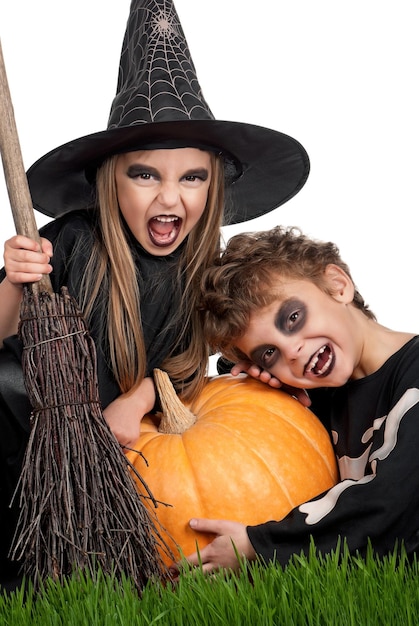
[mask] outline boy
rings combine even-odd
[[[189,522],[196,531],[216,533],[214,541],[199,552],[204,572],[220,567],[237,568],[238,561],[235,550],[249,559],[261,557],[267,562],[273,560],[285,565],[293,553],[308,552],[311,537],[322,554],[336,548],[339,538],[346,540],[350,550],[365,554],[369,539],[377,555],[384,555],[402,543],[410,555],[419,547],[419,368],[419,337],[410,333],[393,331],[379,324],[355,287],[349,271],[334,244],[315,241],[304,236],[298,229],[277,227],[270,231],[238,235],[231,239],[220,259],[207,271],[202,284],[202,311],[206,332],[213,350],[238,363],[231,372],[235,374],[244,369],[274,386],[285,385],[308,391],[314,411],[329,428],[339,464],[341,482],[327,492],[293,510],[285,519],[250,527],[230,521],[194,519]],[[190,564],[198,565],[198,554],[188,557]]]

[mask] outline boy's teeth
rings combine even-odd
[[[324,374],[329,368],[331,364],[333,356],[331,351],[330,351],[326,362],[325,362],[320,370],[316,371],[317,364],[321,356],[326,350],[327,346],[323,346],[313,357],[309,364],[307,368],[307,372],[311,372],[318,376]]]
[[[332,358],[332,354],[330,352],[328,359],[322,368],[322,369],[317,373],[321,375],[329,369],[331,362]]]
[[[319,359],[319,356],[323,353],[326,348],[324,345],[312,359],[307,369],[309,370],[307,371],[312,371],[315,367]]]

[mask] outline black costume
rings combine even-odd
[[[0,351],[0,582],[12,566],[6,558],[16,523],[17,507],[8,508],[19,478],[30,429],[30,416],[31,408],[25,391],[21,364],[21,344],[15,335],[5,340],[5,348]],[[176,322],[182,285],[177,277],[178,264],[182,246],[170,255],[160,257],[147,254],[127,230],[127,235],[138,272],[141,298],[141,313],[147,360],[147,375],[151,374],[154,368],[159,367],[173,348],[179,333],[179,322]],[[96,228],[96,213],[85,210],[71,213],[48,224],[41,229],[40,234],[52,242],[54,248],[52,280],[53,291],[59,293],[61,286],[67,286],[71,295],[79,299],[81,283],[94,240],[94,232]],[[121,393],[113,375],[108,358],[108,343],[106,335],[103,331],[101,308],[106,311],[108,293],[102,293],[89,325],[89,330],[95,342],[97,353],[97,373],[100,399],[104,408]],[[0,282],[4,279],[5,273],[3,268],[0,272]]]
[[[409,554],[417,552],[419,544],[419,337],[415,337],[388,359],[378,371],[362,379],[351,381],[342,387],[315,390],[312,408],[330,428],[341,474],[341,482],[324,494],[294,509],[285,519],[247,528],[249,538],[256,551],[267,561],[275,558],[282,564],[286,564],[293,553],[308,552],[311,535],[319,551],[326,553],[336,548],[338,537],[345,538],[350,550],[365,555],[369,537],[376,554],[383,555],[393,550],[396,542],[403,542]]]

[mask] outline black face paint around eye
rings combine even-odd
[[[300,331],[305,322],[307,309],[305,304],[300,300],[296,298],[291,298],[291,299],[284,301],[281,305],[275,318],[275,325],[278,330],[285,335],[289,335],[294,332]]]
[[[128,168],[126,174],[129,178],[136,178],[140,176],[145,176],[149,177],[153,175],[156,176],[156,171],[148,166],[137,163],[135,164],[131,164]]]

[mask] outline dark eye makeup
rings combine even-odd
[[[195,179],[199,179],[203,181],[205,181],[208,179],[209,173],[207,169],[205,168],[199,168],[199,169],[186,172],[183,177],[184,179],[194,181]]]
[[[303,326],[305,322],[307,313],[307,307],[303,302],[296,298],[292,298],[283,302],[281,305],[275,318],[275,327],[281,332],[287,335],[300,330]]]
[[[158,176],[158,172],[153,168],[137,163],[129,166],[127,170],[127,176],[134,179],[140,177],[147,179]]]
[[[134,179],[139,177],[146,179],[154,178],[159,179],[161,174],[155,168],[138,163],[134,163],[129,166],[127,170],[127,176]],[[193,182],[198,179],[204,181],[208,180],[209,172],[207,168],[200,168],[186,171],[181,179]]]
[[[275,316],[274,321],[275,326],[280,333],[288,336],[295,332],[300,331],[304,325],[307,318],[307,307],[303,302],[296,298],[292,298],[282,302]],[[279,350],[274,346],[267,344],[259,346],[253,350],[250,356],[251,360],[263,369],[268,369],[274,365],[279,355]]]
[[[274,360],[272,359],[277,351],[273,346],[263,345],[253,350],[249,356],[250,360],[254,362],[257,366],[263,369],[266,369],[273,365]]]

